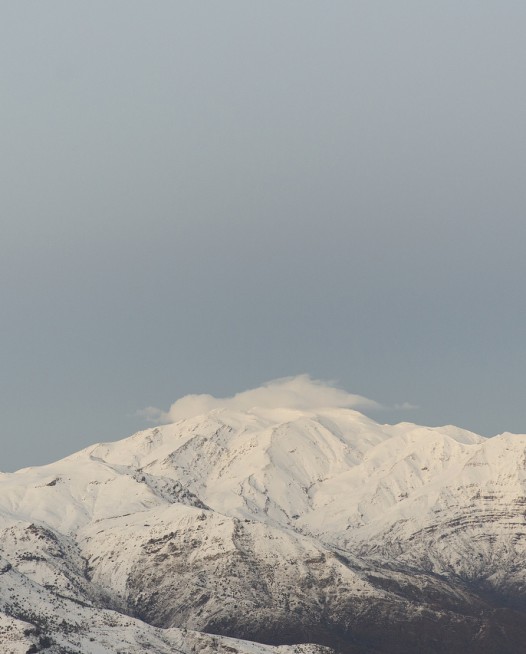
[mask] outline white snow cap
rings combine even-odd
[[[312,410],[324,408],[381,408],[378,403],[362,396],[350,393],[342,389],[335,387],[333,383],[312,379],[307,373],[293,377],[286,377],[267,382],[260,387],[240,392],[231,397],[217,398],[207,394],[188,395],[179,399],[166,411],[153,407],[148,407],[139,413],[148,420],[157,423],[169,423],[207,413],[212,410],[221,408],[237,411],[246,411],[253,408]]]

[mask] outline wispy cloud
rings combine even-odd
[[[420,408],[418,405],[415,405],[409,402],[405,402],[401,403],[393,404],[392,409],[397,411],[416,410]]]
[[[222,408],[243,411],[256,407],[263,408],[284,408],[304,410],[327,408],[378,409],[384,408],[375,401],[359,395],[350,393],[337,387],[332,383],[314,379],[306,374],[278,379],[269,382],[258,388],[247,390],[225,398],[217,398],[207,394],[188,395],[179,399],[166,411],[151,406],[138,412],[147,421],[157,423],[169,423],[203,414],[215,409]]]

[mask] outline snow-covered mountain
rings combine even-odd
[[[121,441],[95,445],[51,465],[0,475],[0,651],[5,652],[159,653],[172,652],[315,653],[325,645],[342,652],[412,652],[515,653],[526,651],[526,436],[506,434],[488,439],[454,427],[428,428],[411,424],[381,425],[351,409],[331,408],[322,410],[255,408],[243,410],[220,409],[141,432]]]

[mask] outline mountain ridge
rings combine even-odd
[[[13,588],[25,588],[43,615],[63,613],[64,627],[50,626],[44,636],[51,645],[41,651],[118,652],[120,647],[99,626],[110,614],[118,626],[131,619],[140,636],[126,645],[129,652],[192,651],[197,639],[216,638],[215,647],[222,647],[221,638],[236,636],[238,652],[253,652],[245,641],[294,646],[307,642],[345,652],[439,652],[445,628],[449,635],[448,652],[519,652],[526,639],[524,620],[526,577],[526,524],[524,520],[526,476],[526,436],[505,434],[489,439],[452,426],[430,428],[407,423],[381,425],[353,409],[331,408],[313,410],[257,408],[241,411],[220,409],[142,431],[118,442],[96,444],[54,463],[0,475],[0,505],[1,555],[8,575],[17,575]],[[23,610],[14,608],[11,591],[3,591],[0,604],[2,619],[21,620]],[[49,607],[70,602],[83,608],[75,629],[67,624],[73,610]],[[165,649],[149,649],[159,634],[170,634]],[[40,628],[32,610],[29,630]]]

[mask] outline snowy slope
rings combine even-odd
[[[526,578],[526,436],[506,434],[489,440],[455,427],[427,428],[407,423],[383,426],[351,409],[302,410],[253,408],[243,412],[221,409],[142,432],[121,441],[95,445],[51,465],[0,475],[0,522],[2,566],[0,644],[12,636],[12,651],[44,651],[125,652],[218,651],[267,652],[268,648],[206,636],[205,632],[270,643],[323,643],[348,652],[476,651],[522,652]],[[451,641],[444,650],[444,627]]]
[[[526,436],[506,434],[489,440],[455,427],[432,429],[405,423],[394,426],[380,425],[353,410],[332,409],[323,413],[255,410],[242,415],[218,410],[208,415],[139,434],[131,441],[98,446],[88,454],[114,466],[124,463],[155,477],[174,479],[213,510],[241,519],[259,520],[321,539],[325,543],[382,560],[395,558],[437,573],[450,573],[480,578],[496,564],[502,573],[503,566],[521,569],[525,553],[524,542],[525,460]],[[454,548],[450,539],[437,539],[437,530],[441,536],[456,534]],[[477,558],[473,558],[473,541],[477,541]]]

